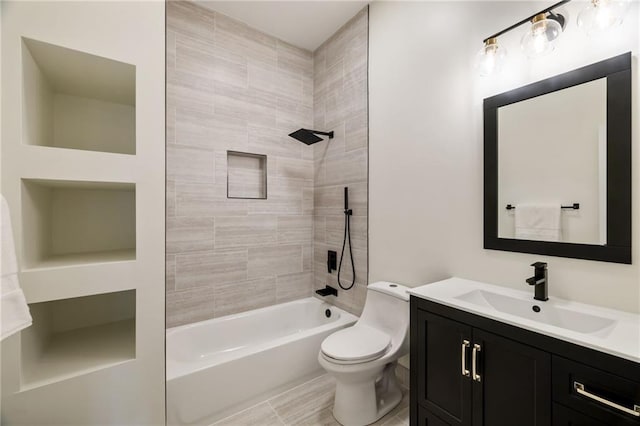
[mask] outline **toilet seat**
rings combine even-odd
[[[381,357],[386,352],[390,345],[390,337],[389,335],[374,328],[362,325],[357,325],[339,331],[329,336],[322,342],[321,349],[322,354],[331,361],[338,363],[345,364],[361,363],[375,360]]]

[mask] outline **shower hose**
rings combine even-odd
[[[354,286],[356,278],[355,268],[352,249],[350,230],[350,218],[352,214],[352,209],[344,209],[345,219],[345,226],[342,250],[339,264],[337,277],[338,285],[344,290],[349,290]],[[341,269],[344,257],[345,247],[347,242],[347,238],[349,243],[349,249],[352,271],[352,283],[348,286],[343,286],[340,279]],[[346,200],[344,204],[347,204]],[[345,192],[346,194],[346,187]]]

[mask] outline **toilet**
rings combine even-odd
[[[363,313],[354,326],[343,329],[327,337],[322,343],[318,358],[321,366],[336,379],[336,388],[333,415],[338,422],[345,426],[361,426],[373,423],[397,406],[402,398],[402,392],[396,381],[395,370],[398,358],[408,353],[409,345],[409,295],[405,286],[388,282],[377,282],[369,285]]]

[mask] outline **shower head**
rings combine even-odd
[[[325,132],[313,130],[305,129],[302,128],[293,132],[289,134],[289,136],[307,145],[311,145],[318,142],[324,140],[316,135],[328,136],[329,139],[332,139],[334,135],[333,131],[329,132]]]

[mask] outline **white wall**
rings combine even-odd
[[[473,69],[474,57],[484,38],[539,10],[541,3],[437,2],[373,2],[370,13],[370,282],[387,279],[415,286],[454,276],[479,280],[530,291],[524,281],[532,273],[531,262],[539,260],[550,262],[550,295],[640,313],[640,187],[638,183],[640,150],[634,147],[633,156],[633,248],[633,265],[626,265],[487,250],[483,250],[483,175],[482,102],[483,98],[632,50],[637,56],[639,46],[637,2],[630,11],[620,32],[605,39],[588,39],[575,24],[577,13],[586,3],[569,2],[570,22],[556,51],[545,58],[530,62],[518,49],[523,29],[515,30],[503,39],[511,55],[500,77],[479,78]],[[637,140],[638,122],[637,91],[634,95],[633,138]],[[634,59],[634,86],[639,83]]]

